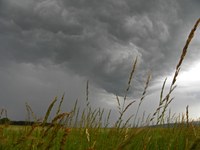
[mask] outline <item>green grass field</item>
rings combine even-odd
[[[49,130],[47,126],[43,128],[39,126],[34,128],[30,126],[23,127],[19,126],[1,126],[0,149],[4,150],[6,149],[15,150],[25,149],[23,150],[38,149],[48,149],[57,150],[61,149],[80,150],[87,150],[91,149],[104,150],[106,149],[111,150],[115,149],[122,150],[126,149],[128,150],[132,149],[141,150],[145,149],[152,150],[160,149],[175,150],[173,149],[181,150],[194,149],[198,150],[200,147],[199,139],[200,128],[191,124],[187,127],[180,124],[179,126],[171,128],[163,128],[159,127],[153,128],[148,127],[142,128],[119,128],[121,129],[115,128],[106,129],[100,128],[78,128],[54,127]]]
[[[78,100],[70,112],[60,112],[64,96],[60,100],[58,107],[53,119],[49,119],[50,113],[58,100],[56,97],[50,104],[43,119],[39,120],[36,118],[34,112],[27,103],[26,106],[28,117],[28,121],[34,120],[33,125],[19,126],[11,125],[10,122],[6,122],[0,126],[0,150],[50,150],[48,149],[57,150],[190,150],[200,150],[200,126],[196,123],[192,122],[189,116],[188,107],[186,107],[186,112],[181,116],[177,116],[176,121],[172,120],[173,124],[167,124],[171,118],[166,117],[167,108],[173,99],[171,95],[176,87],[176,81],[183,61],[186,55],[188,47],[200,22],[200,18],[194,26],[187,40],[175,70],[174,76],[172,80],[168,93],[164,94],[166,79],[164,82],[160,94],[160,100],[157,109],[150,115],[146,118],[145,126],[139,126],[136,124],[130,124],[133,119],[135,123],[134,117],[138,115],[138,112],[145,96],[150,80],[150,75],[148,75],[143,93],[137,108],[136,114],[134,116],[130,116],[127,120],[124,120],[124,115],[131,105],[135,105],[134,101],[127,101],[127,95],[136,69],[137,61],[137,57],[133,64],[133,68],[132,68],[125,93],[125,95],[121,101],[117,95],[116,98],[117,108],[119,113],[119,117],[112,127],[110,124],[110,118],[111,110],[106,114],[105,110],[100,108],[97,109],[91,108],[88,97],[89,93],[89,84],[87,81],[86,92],[86,106],[82,111],[78,106]],[[0,116],[0,120],[3,116],[3,112],[7,112],[2,110]]]

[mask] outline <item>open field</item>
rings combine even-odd
[[[55,149],[53,150],[66,149],[74,150],[83,149],[100,149],[98,150],[113,149],[136,149],[140,150],[147,149],[177,149],[181,150],[188,149],[200,149],[200,140],[198,136],[200,133],[200,127],[196,127],[191,125],[188,127],[180,124],[178,127],[170,128],[147,128],[149,127],[132,129],[128,128],[121,129],[113,128],[108,129],[100,128],[76,128],[54,127],[48,131],[48,127],[35,127],[34,129],[30,126],[25,127],[15,126],[6,126],[8,127],[1,126],[1,140],[0,149]]]
[[[171,94],[176,87],[176,81],[183,61],[186,55],[188,47],[200,22],[200,18],[194,26],[187,40],[175,70],[174,76],[168,92],[164,96],[164,92],[166,80],[164,81],[160,96],[160,102],[156,110],[146,118],[145,126],[139,126],[136,124],[131,124],[130,120],[135,118],[132,116],[124,121],[123,118],[125,113],[135,101],[127,101],[127,96],[135,70],[137,63],[137,57],[133,65],[124,98],[121,101],[116,95],[116,101],[118,105],[119,118],[112,127],[109,123],[111,110],[106,115],[104,109],[99,108],[95,109],[91,108],[88,97],[89,93],[89,84],[87,81],[86,92],[86,105],[83,110],[79,109],[76,101],[74,106],[70,112],[60,112],[64,96],[64,94],[60,101],[54,119],[49,119],[50,113],[58,100],[56,97],[49,106],[43,119],[39,120],[36,118],[34,112],[27,103],[26,106],[28,117],[28,121],[34,120],[33,125],[19,126],[10,125],[9,119],[0,126],[0,150],[37,150],[35,149],[48,150],[50,149],[55,150],[102,150],[132,150],[158,150],[175,150],[173,149],[184,150],[192,149],[196,150],[200,149],[200,126],[190,121],[188,113],[188,107],[186,107],[186,112],[181,116],[177,117],[176,121],[171,124],[167,124],[166,115],[167,109],[173,98],[171,98]],[[135,115],[136,117],[146,93],[150,80],[150,75],[146,79],[145,87]],[[0,115],[0,119],[2,118],[4,110]]]

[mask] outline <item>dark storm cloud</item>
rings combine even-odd
[[[143,75],[146,69],[150,68],[156,76],[169,73],[173,69],[179,53],[176,49],[181,47],[176,46],[181,25],[183,26],[183,19],[188,20],[184,18],[184,12],[190,13],[186,9],[182,10],[182,5],[187,8],[187,1],[186,4],[181,4],[181,1],[167,0],[169,1],[155,0],[146,1],[130,0],[61,0],[1,0],[0,13],[0,42],[1,62],[11,60],[17,63],[41,63],[46,60],[50,60],[56,64],[65,64],[67,69],[71,69],[74,73],[87,78],[93,82],[98,86],[109,92],[120,94],[125,87],[132,64],[134,59],[139,55],[139,60],[140,72],[137,80],[135,84],[140,88]],[[195,7],[195,3],[199,2],[194,0],[194,4],[190,7]]]
[[[35,65],[31,63],[20,63],[16,64],[16,63],[11,62],[1,67],[0,73],[1,89],[0,96],[1,94],[0,105],[0,109],[5,108],[8,112],[8,116],[13,119],[22,120],[26,119],[27,113],[25,107],[25,103],[28,103],[32,108],[34,112],[37,116],[39,118],[43,117],[46,110],[51,101],[57,96],[59,101],[61,97],[65,92],[65,97],[64,102],[62,108],[66,111],[70,111],[74,104],[76,99],[80,99],[79,104],[80,106],[83,102],[85,91],[85,85],[86,79],[74,74],[68,70],[63,71],[63,70],[60,66],[49,63],[41,65],[39,64]]]

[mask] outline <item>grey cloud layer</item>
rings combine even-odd
[[[175,58],[179,52],[174,50],[177,46],[175,40],[180,32],[179,28],[183,23],[183,19],[180,1],[168,0],[169,1],[155,0],[146,1],[130,0],[62,0],[2,0],[0,5],[0,42],[1,62],[11,60],[16,62],[41,63],[45,60],[48,59],[57,64],[63,64],[74,72],[91,80],[98,86],[110,92],[119,94],[124,88],[128,78],[132,63],[136,56],[139,56],[141,73],[140,75],[145,72],[146,68],[151,68],[154,72],[155,76],[170,72],[173,68],[172,66],[176,60]],[[138,85],[140,85],[140,77],[138,77]]]

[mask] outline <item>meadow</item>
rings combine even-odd
[[[86,91],[86,105],[84,109],[80,109],[78,106],[78,102],[77,100],[70,112],[61,112],[62,104],[64,100],[64,94],[60,100],[56,97],[50,104],[43,119],[38,119],[35,115],[30,105],[26,104],[26,108],[28,116],[27,125],[22,126],[12,125],[12,121],[6,120],[0,124],[0,150],[50,150],[48,149],[57,150],[176,150],[196,150],[200,149],[200,128],[198,122],[193,122],[189,117],[188,106],[186,107],[186,111],[180,116],[173,116],[173,119],[166,116],[170,103],[174,100],[171,95],[176,88],[176,83],[181,67],[183,61],[187,53],[187,50],[190,43],[200,22],[200,19],[198,19],[190,33],[183,49],[175,70],[174,75],[167,93],[164,93],[167,79],[164,80],[159,97],[160,100],[158,105],[154,112],[147,117],[142,119],[143,120],[141,124],[136,123],[132,124],[131,121],[137,116],[144,99],[146,95],[150,80],[150,75],[146,78],[145,86],[137,108],[136,114],[132,115],[128,119],[124,120],[124,115],[130,107],[135,104],[134,101],[127,100],[127,96],[131,85],[131,82],[134,76],[137,64],[137,57],[134,61],[123,99],[116,96],[116,100],[119,117],[113,126],[110,123],[111,110],[107,112],[102,108],[92,108],[89,99],[89,82],[87,82]],[[57,102],[58,104],[54,117],[51,119],[50,115]],[[1,110],[0,119],[6,116],[6,110]]]

